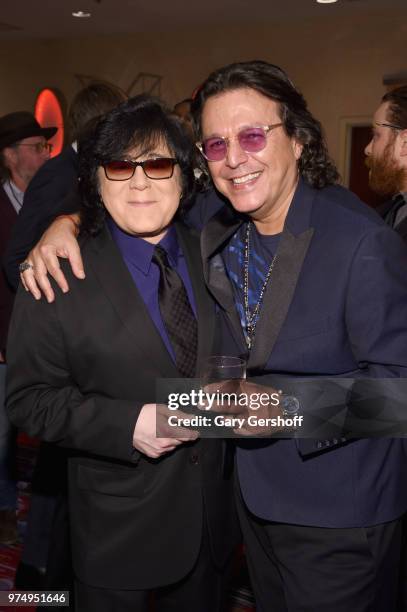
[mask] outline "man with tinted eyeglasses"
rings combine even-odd
[[[247,374],[268,384],[278,374],[282,391],[292,385],[306,423],[319,402],[321,425],[334,407],[339,424],[341,413],[347,416],[336,432],[323,428],[290,440],[252,440],[237,444],[238,508],[257,607],[260,612],[314,612],[318,610],[364,612],[396,612],[402,516],[407,508],[405,440],[399,438],[358,436],[348,432],[358,399],[385,379],[407,377],[407,274],[407,250],[400,239],[349,191],[337,185],[338,173],[328,155],[320,124],[308,110],[306,101],[281,68],[263,62],[246,62],[217,69],[203,84],[191,108],[200,147],[215,187],[229,202],[205,224],[201,238],[204,273],[209,289],[219,305],[221,355],[240,355],[247,346]],[[370,426],[375,410],[384,412],[385,400],[370,392],[362,418]],[[330,397],[329,377],[352,383],[352,393]],[[306,391],[314,377],[316,390],[310,399]],[[206,208],[214,201],[210,195]]]
[[[386,93],[382,98],[381,103],[374,115],[372,138],[365,150],[366,164],[369,168],[369,183],[372,190],[381,195],[387,196],[391,199],[377,209],[387,224],[394,228],[407,241],[407,86],[405,85]]]
[[[42,128],[30,112],[14,112],[0,118],[0,170],[1,174],[0,197],[0,258],[2,258],[14,224],[23,204],[24,194],[30,181],[38,170],[50,156],[51,144],[47,142],[57,131],[57,127]],[[0,383],[0,543],[12,543],[17,538],[16,519],[16,491],[15,484],[10,477],[7,465],[8,461],[10,429],[3,405],[5,363],[6,359],[5,348],[14,295],[6,280],[4,273],[0,270],[0,361],[2,365],[0,369],[1,378]]]

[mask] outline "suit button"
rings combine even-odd
[[[338,440],[337,438],[334,438],[332,441],[333,444],[336,445],[337,445],[339,441]]]
[[[189,460],[191,464],[198,464],[199,460],[199,456],[196,454],[192,454]]]

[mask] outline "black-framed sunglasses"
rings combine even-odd
[[[246,152],[252,153],[261,151],[266,147],[267,141],[267,135],[274,129],[283,125],[283,122],[273,124],[246,128],[239,131],[236,136],[232,137],[215,136],[195,143],[202,155],[209,161],[220,161],[226,158],[229,143],[232,140],[237,139],[241,148]]]
[[[150,179],[159,180],[168,179],[173,176],[174,166],[179,162],[174,158],[164,158],[154,158],[145,160],[140,162],[129,160],[113,160],[102,164],[107,179],[113,181],[123,181],[131,179],[134,175],[136,168],[140,165],[145,175]]]

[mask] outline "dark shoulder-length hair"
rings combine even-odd
[[[100,197],[98,175],[98,168],[106,162],[125,158],[128,151],[134,148],[142,155],[150,152],[159,144],[166,144],[172,157],[176,158],[181,172],[181,186],[182,194],[178,213],[186,208],[193,198],[195,183],[193,169],[193,145],[180,120],[157,98],[144,94],[127,100],[99,119],[85,140],[80,143],[79,152],[79,188],[81,200],[81,232],[94,235],[100,231],[104,223],[107,212]]]
[[[243,88],[250,88],[278,103],[280,115],[287,135],[294,138],[304,146],[298,164],[300,174],[308,184],[315,188],[321,188],[339,181],[338,171],[328,154],[320,122],[311,115],[303,95],[299,92],[283,70],[277,66],[263,61],[252,61],[231,64],[212,72],[199,89],[192,105],[192,113],[196,135],[199,141],[202,137],[201,126],[201,116],[206,101],[211,97],[225,92]]]

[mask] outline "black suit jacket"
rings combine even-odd
[[[7,333],[13,305],[14,293],[6,278],[4,270],[0,268],[0,350],[3,351],[5,349],[7,341]],[[0,186],[0,261],[10,239],[12,228],[16,223],[18,216],[15,210],[2,186]]]
[[[46,229],[56,216],[64,213],[63,203],[65,195],[77,191],[78,155],[70,145],[58,156],[47,161],[37,172],[30,183],[24,195],[24,202],[8,244],[3,259],[3,265],[10,283],[16,291],[19,283],[19,265],[39,240]]]
[[[8,390],[8,409],[11,420],[30,434],[73,449],[75,454],[69,461],[70,504],[74,570],[81,580],[94,586],[118,589],[147,589],[178,581],[190,571],[199,552],[205,507],[214,561],[221,566],[230,554],[237,539],[230,478],[223,474],[223,441],[207,440],[182,445],[177,450],[158,460],[149,459],[132,448],[132,434],[142,404],[154,402],[156,378],[178,377],[178,373],[108,230],[84,244],[82,250],[87,273],[86,281],[79,281],[65,268],[71,290],[66,296],[58,292],[56,302],[51,306],[43,301],[36,302],[20,288],[12,321]],[[211,350],[214,325],[212,303],[203,283],[198,240],[183,226],[177,225],[177,233],[186,257],[198,311],[198,359],[203,359]]]

